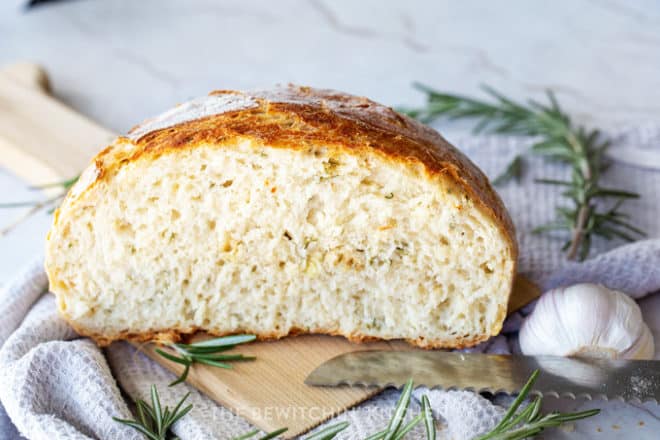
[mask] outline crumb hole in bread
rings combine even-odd
[[[129,222],[124,219],[119,218],[121,219],[116,219],[114,222],[114,231],[118,234],[123,235],[130,234],[132,231],[132,226]],[[90,232],[94,229],[89,229]]]
[[[232,243],[233,241],[231,235],[225,232],[224,236],[224,240],[221,247],[221,251],[227,253],[232,252],[233,248],[233,244]]]

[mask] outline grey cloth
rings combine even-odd
[[[191,391],[192,412],[176,424],[174,431],[184,440],[230,438],[250,430],[250,424],[186,385],[168,388],[172,375],[127,344],[117,343],[102,351],[90,341],[79,337],[57,314],[53,295],[46,293],[47,281],[39,258],[0,293],[0,398],[14,425],[0,411],[0,439],[17,438],[16,426],[23,435],[32,439],[126,439],[139,438],[132,430],[114,422],[111,417],[131,417],[125,398],[147,398],[151,384],[156,384],[165,403],[172,406],[186,391]],[[510,183],[498,189],[514,220],[521,249],[520,270],[546,288],[583,281],[599,282],[625,291],[636,299],[660,290],[660,202],[660,173],[651,166],[643,168],[619,162],[604,175],[605,185],[622,187],[642,194],[641,199],[627,204],[633,222],[655,238],[623,246],[618,242],[595,241],[593,253],[599,255],[583,263],[567,263],[561,252],[562,238],[530,233],[533,227],[553,219],[555,207],[563,202],[556,187],[534,184],[533,178],[565,178],[566,170],[533,157],[528,160],[530,170],[520,184]],[[462,391],[416,390],[415,397],[426,391],[441,426],[439,438],[468,439],[492,427],[502,415],[502,409],[477,394]],[[529,147],[529,140],[501,137],[468,137],[453,140],[491,176],[497,174],[514,155]],[[382,429],[398,397],[397,391],[387,391],[368,402],[330,422],[349,420],[352,426],[338,438],[358,439]],[[516,332],[529,308],[508,318],[502,335],[467,351],[485,351],[497,353],[516,351]],[[616,135],[619,150],[626,145],[654,153],[660,150],[660,127],[625,130]],[[660,308],[655,296],[644,299],[643,308]],[[643,310],[645,316],[658,316],[660,310]],[[416,400],[412,413],[419,408]]]

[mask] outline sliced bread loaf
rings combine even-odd
[[[56,212],[47,243],[46,269],[62,315],[82,334],[90,336],[102,345],[117,339],[170,341],[199,330],[218,335],[249,332],[264,338],[278,338],[294,333],[320,333],[342,335],[353,340],[402,338],[422,347],[466,347],[484,340],[500,331],[515,272],[517,251],[512,224],[502,203],[480,170],[433,130],[372,101],[332,91],[290,86],[270,91],[249,92],[220,91],[182,105],[133,129],[97,155]]]

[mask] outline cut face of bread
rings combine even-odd
[[[356,340],[375,338],[405,339],[424,347],[461,347],[477,343],[500,331],[514,274],[516,250],[507,217],[490,187],[466,183],[475,166],[450,161],[445,169],[419,159],[408,149],[397,155],[373,144],[382,133],[373,134],[374,126],[356,126],[350,134],[332,118],[352,124],[327,108],[328,95],[306,89],[288,89],[288,93],[307,97],[298,107],[289,100],[279,109],[273,96],[255,95],[256,105],[182,121],[171,114],[135,130],[132,138],[122,138],[95,159],[68,196],[56,217],[47,244],[47,271],[62,314],[77,330],[103,344],[119,338],[171,340],[200,329],[216,335],[249,332],[264,338],[277,338],[293,333],[334,333]],[[414,138],[405,125],[421,130],[417,123],[404,118],[398,135],[407,141]],[[357,98],[336,94],[351,108]],[[472,167],[462,175],[461,166]]]

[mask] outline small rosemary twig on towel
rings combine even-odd
[[[59,182],[29,187],[32,190],[39,190],[51,188],[61,188],[61,190],[57,195],[43,200],[25,201],[18,202],[0,203],[0,209],[4,209],[30,207],[30,209],[16,220],[0,230],[0,237],[7,234],[21,223],[36,213],[44,209],[48,209],[48,212],[52,212],[62,200],[68,191],[77,181],[79,176]]]

